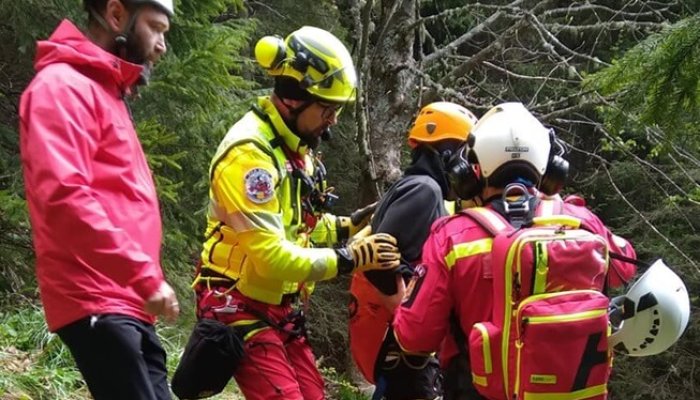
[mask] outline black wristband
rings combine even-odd
[[[335,225],[336,227],[337,240],[340,244],[341,243],[349,239],[349,235],[350,231],[348,226],[342,226],[340,217],[336,217]]]
[[[335,249],[337,257],[337,265],[338,275],[342,275],[351,273],[354,269],[354,262],[352,257],[349,251],[345,248]]]

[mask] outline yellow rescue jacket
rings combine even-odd
[[[210,198],[205,236],[201,257],[203,276],[207,269],[236,281],[236,287],[242,294],[255,300],[271,304],[280,304],[283,295],[300,291],[308,295],[313,289],[313,282],[332,278],[337,275],[337,255],[329,247],[337,241],[335,217],[329,214],[318,214],[318,223],[312,232],[303,220],[300,181],[292,176],[292,165],[285,153],[283,146],[303,158],[307,175],[312,176],[314,166],[307,147],[287,127],[269,97],[259,98],[257,107],[249,112],[230,129],[220,144],[210,166]],[[312,248],[314,243],[327,248]]]

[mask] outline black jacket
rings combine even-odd
[[[393,184],[384,196],[380,200],[372,220],[372,233],[378,233],[382,232],[390,234],[396,238],[402,259],[401,273],[411,273],[413,267],[420,259],[422,247],[429,234],[432,223],[438,218],[447,215],[443,200],[447,196],[448,186],[443,170],[442,162],[436,153],[427,149],[418,148],[414,154],[412,164],[406,169],[403,177]],[[369,281],[383,293],[387,295],[392,295],[396,293],[395,272],[377,271],[364,272]]]

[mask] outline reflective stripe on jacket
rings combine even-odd
[[[457,314],[462,329],[466,336],[475,323],[490,320],[493,306],[493,292],[490,256],[493,239],[479,224],[462,214],[436,221],[423,248],[422,261],[423,269],[418,280],[412,283],[413,289],[396,312],[393,324],[395,335],[402,348],[407,351],[428,353],[440,349],[440,363],[445,368],[458,351],[454,340],[449,332],[451,312]],[[599,218],[586,208],[562,202],[561,214],[573,216],[580,219],[594,232],[607,239],[611,251],[634,258],[636,253],[630,244],[615,237],[605,226]],[[616,287],[629,280],[636,273],[634,265],[610,259],[614,272],[608,274],[608,287]],[[546,209],[552,209],[553,200],[541,201],[538,207],[538,215],[548,215]]]
[[[201,256],[202,266],[237,281],[237,289],[250,298],[271,304],[279,304],[284,294],[312,290],[313,282],[334,277],[337,273],[337,260],[334,251],[328,248],[311,248],[313,241],[325,246],[334,241],[335,231],[335,217],[321,215],[315,231],[310,233],[304,222],[300,196],[301,186],[297,179],[292,177],[292,162],[287,155],[303,158],[306,173],[311,176],[313,172],[313,164],[299,138],[288,129],[269,98],[261,98],[258,102],[258,111],[250,111],[230,129],[219,146],[211,164],[210,175],[210,199],[206,235]],[[286,154],[283,145],[290,149]]]

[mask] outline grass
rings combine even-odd
[[[32,303],[24,303],[19,306],[0,305],[0,322],[0,400],[75,400],[91,398],[69,352],[56,335],[49,333],[46,326],[42,309]],[[168,370],[173,373],[187,340],[192,322],[184,318],[176,325],[157,325],[158,333],[168,355]],[[326,380],[329,399],[346,400],[362,400],[366,398],[340,374],[334,368],[322,368],[322,372]],[[243,398],[232,380],[223,393],[210,399],[217,400],[238,400]]]
[[[35,306],[28,305],[15,311],[9,312],[0,312],[0,399],[34,400],[53,399],[84,399],[88,397],[79,373],[76,369],[68,351],[56,336],[48,332],[41,309]]]

